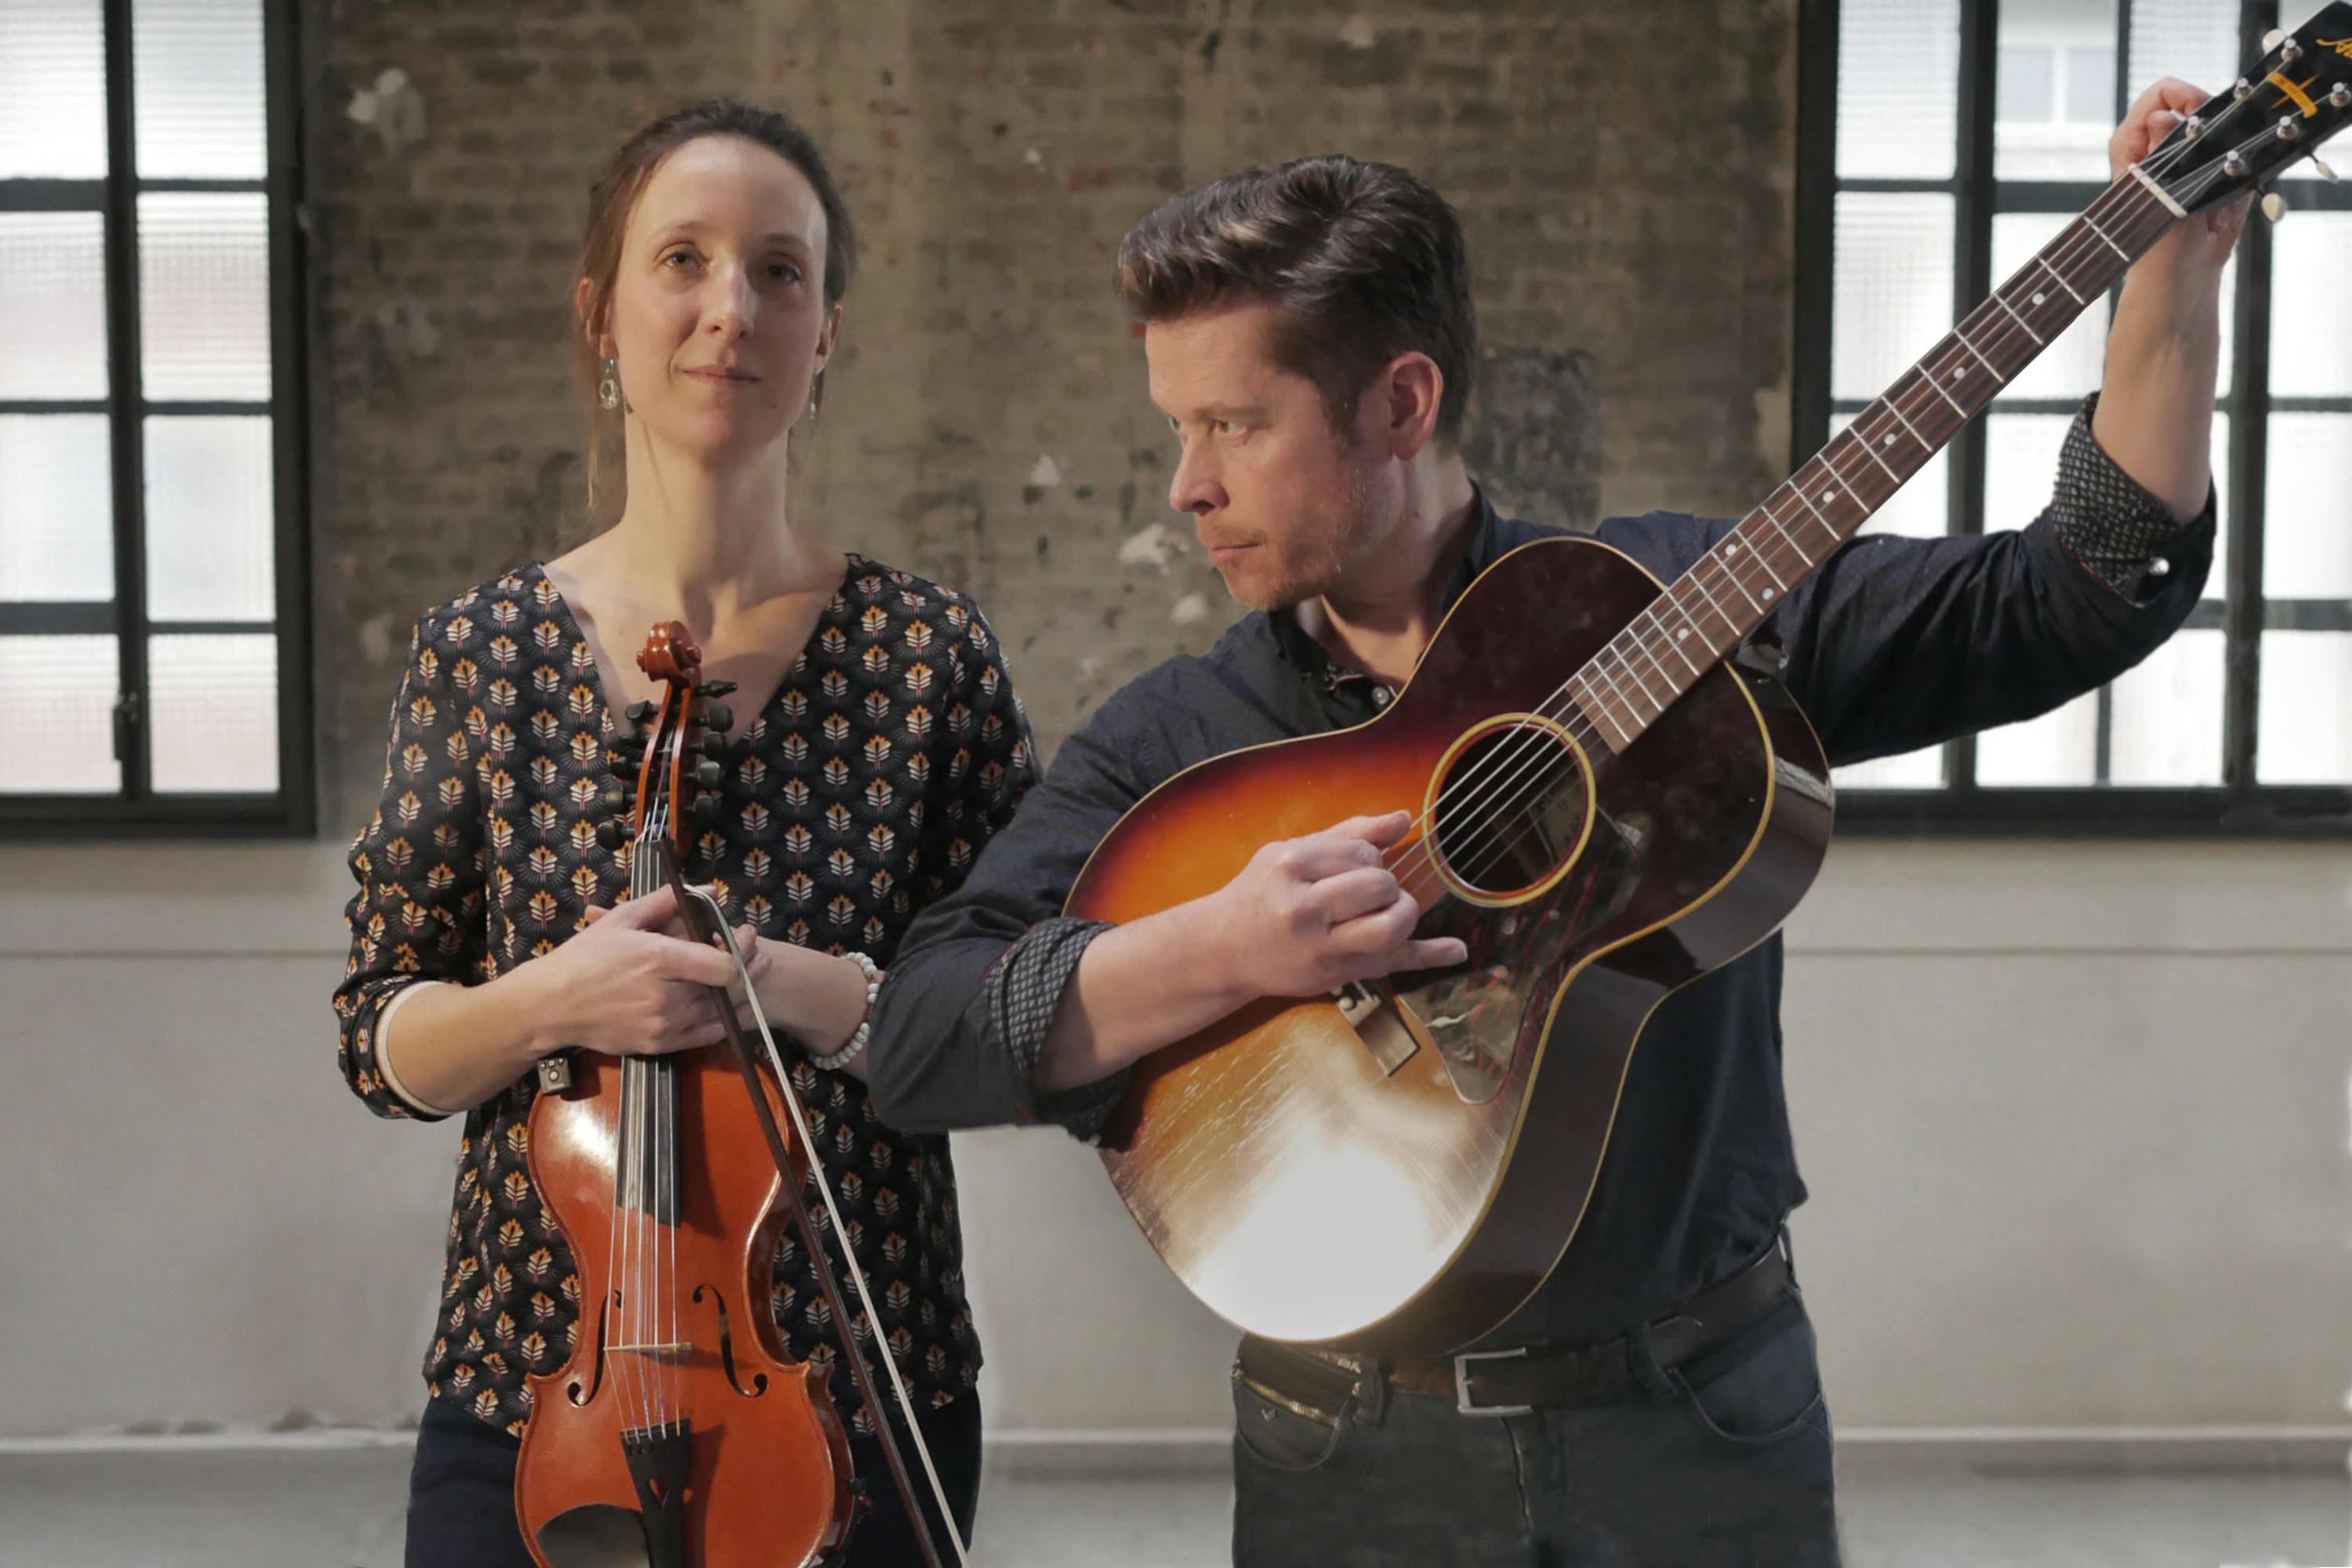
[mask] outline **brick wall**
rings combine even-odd
[[[567,357],[567,297],[589,179],[606,151],[647,118],[709,92],[735,91],[789,107],[819,134],[858,221],[865,249],[824,415],[795,478],[794,515],[826,536],[975,591],[1011,650],[1015,676],[1048,748],[1115,685],[1171,652],[1205,647],[1233,612],[1165,498],[1172,443],[1144,397],[1142,355],[1108,286],[1110,255],[1131,221],[1163,195],[1243,164],[1335,149],[1410,165],[1463,213],[1488,356],[1470,452],[1498,493],[1528,515],[1589,521],[1594,509],[1740,510],[1769,486],[1786,444],[1794,1],[1608,6],[1511,0],[1465,5],[1205,0],[699,0],[692,5],[594,0],[485,7],[446,0],[317,0],[310,16],[315,502],[325,831],[342,836],[366,814],[380,762],[383,715],[412,617],[426,605],[516,560],[556,552],[579,522],[583,422]]]

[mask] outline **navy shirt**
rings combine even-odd
[[[922,912],[909,930],[877,1000],[868,1085],[885,1121],[911,1131],[1050,1120],[1093,1138],[1124,1093],[1125,1073],[1065,1095],[1040,1095],[1031,1079],[1064,987],[1098,925],[1059,915],[1076,874],[1096,845],[1140,796],[1186,766],[1240,748],[1363,723],[1390,695],[1365,677],[1338,668],[1287,612],[1247,615],[1205,656],[1172,658],[1123,687],[1064,745],[1046,775],[955,894]],[[1850,542],[1790,594],[1768,624],[1784,645],[1783,677],[1839,765],[1896,753],[2045,712],[2110,680],[2143,658],[2179,625],[2198,598],[2213,551],[2213,505],[2185,526],[2117,469],[2090,437],[2088,405],[2070,432],[2052,506],[2027,529],[1982,536],[1928,539],[1870,536]],[[1642,1030],[1594,1194],[1577,1237],[1543,1289],[1490,1342],[1573,1342],[1611,1336],[1693,1297],[1762,1249],[1802,1196],[1783,1098],[1779,1015],[1784,958],[1778,935],[1666,999]],[[1656,513],[1603,521],[1597,536],[1669,582],[1697,562],[1733,522]],[[1509,549],[1559,530],[1502,519],[1481,499],[1450,597]]]

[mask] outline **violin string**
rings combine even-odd
[[[850,1233],[838,1205],[808,1117],[791,1079],[740,951],[717,899],[705,888],[683,883],[688,893],[709,907],[721,941],[744,985],[747,1003],[788,1115],[807,1152],[810,1173],[816,1185],[844,1265],[871,1326],[876,1356],[887,1374],[907,1430],[929,1483],[940,1521],[961,1565],[970,1568],[970,1558],[914,1409],[914,1404],[898,1368],[864,1271],[850,1245]],[[859,1355],[854,1323],[838,1325],[845,1354]],[[875,1411],[877,1423],[887,1421],[887,1412]]]

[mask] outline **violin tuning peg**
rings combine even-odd
[[[609,852],[616,852],[626,840],[627,835],[623,826],[618,820],[608,818],[598,823],[595,831],[596,841]]]
[[[725,737],[718,732],[706,731],[697,741],[696,749],[701,756],[716,760],[724,760],[731,751],[731,746]]]
[[[705,791],[713,791],[719,788],[723,779],[723,771],[719,763],[709,759],[697,764],[694,776],[697,788]]]
[[[698,694],[707,699],[724,697],[739,689],[735,682],[724,680],[713,680],[696,688]]]
[[[719,820],[723,811],[723,802],[716,795],[705,795],[695,797],[689,808],[689,815],[698,825],[705,826],[714,826]]]
[[[630,703],[625,710],[625,716],[631,722],[641,725],[651,721],[659,710],[657,705],[649,700],[639,700]]]
[[[612,816],[618,817],[628,813],[633,804],[633,793],[624,784],[617,783],[607,787],[601,798],[601,803],[605,812]]]
[[[709,731],[723,733],[732,728],[734,720],[730,710],[723,704],[713,702],[706,706],[702,719],[703,726]]]

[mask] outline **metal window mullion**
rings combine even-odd
[[[1790,468],[1792,473],[1825,445],[1829,434],[1834,288],[1838,46],[1841,0],[1800,0],[1796,184],[1795,190],[1797,250],[1793,305],[1792,421]]]
[[[1994,179],[1994,127],[1998,58],[1999,0],[1962,0],[1957,123],[1953,321],[1959,322],[1990,293],[1991,225],[1997,195]],[[1983,532],[1985,419],[1968,420],[1950,443],[1949,508],[1952,531],[1969,536]],[[1975,736],[1965,735],[1948,743],[1948,768],[1952,793],[1964,801],[1977,793]]]
[[[2224,616],[2225,655],[2223,788],[2236,805],[2249,804],[2257,794],[2261,647],[2264,622],[2263,497],[2265,485],[2272,241],[2268,223],[2248,222],[2242,232],[2233,319],[2232,401],[2236,410],[2230,423],[2230,519],[2237,535],[2231,544]],[[2241,58],[2258,58],[2262,37],[2276,24],[2276,0],[2245,0],[2241,12]]]
[[[110,361],[109,396],[112,460],[116,620],[119,666],[119,702],[126,705],[127,716],[114,727],[122,742],[121,784],[125,800],[144,803],[152,794],[148,751],[148,673],[145,632],[143,435],[132,44],[130,0],[106,0],[103,6],[109,150],[106,204],[105,258]]]
[[[300,73],[298,0],[264,0],[264,79],[271,335],[271,397],[276,595],[279,791],[289,829],[306,834],[313,829],[316,807],[309,605],[310,568],[307,520],[308,485],[305,379],[301,313],[305,254],[301,224],[299,84]]]

